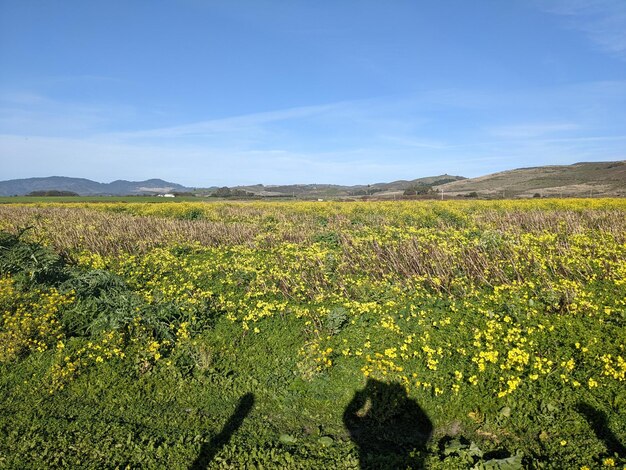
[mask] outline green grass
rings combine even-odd
[[[626,245],[612,222],[577,222],[551,230],[533,218],[549,208],[529,214],[538,227],[519,233],[521,215],[507,232],[501,219],[470,227],[473,219],[437,206],[418,220],[424,228],[406,239],[395,240],[396,232],[362,233],[362,226],[372,227],[372,209],[363,207],[363,220],[352,219],[349,230],[327,231],[332,217],[321,218],[306,241],[296,243],[261,242],[253,246],[222,241],[211,247],[194,244],[159,247],[133,256],[123,253],[98,259],[99,269],[77,264],[40,245],[3,233],[0,244],[0,354],[15,339],[10,321],[49,311],[41,299],[52,289],[76,298],[53,314],[62,331],[63,347],[53,338],[41,349],[25,343],[18,354],[0,362],[0,468],[421,468],[516,468],[559,469],[626,464],[626,389],[620,380],[602,376],[602,354],[624,355],[626,341],[623,263]],[[517,374],[524,379],[518,390],[499,398],[500,377],[507,353],[519,347],[556,361],[553,369],[536,381],[530,364]],[[499,349],[502,362],[489,365],[477,386],[468,384],[469,374],[477,371],[471,355]],[[109,331],[120,339],[124,353],[99,362],[86,356],[103,354],[90,345],[103,345]],[[60,383],[54,370],[80,356],[86,360],[79,373]],[[387,370],[365,377],[364,365],[391,361],[405,370]],[[442,350],[437,368],[428,367],[421,345]],[[410,333],[415,333],[409,360],[394,356]],[[571,358],[578,364],[564,377],[561,363]],[[287,305],[266,315],[261,302]],[[400,383],[403,375],[411,377],[409,391]],[[472,346],[475,331],[481,331],[480,346]],[[449,224],[440,228],[428,227],[434,219]],[[434,382],[432,387],[415,385],[415,379]],[[600,387],[587,386],[591,376],[602,382]],[[402,416],[414,416],[418,425],[406,424]],[[266,230],[274,234],[278,223],[272,219]],[[460,346],[468,347],[469,355],[453,353]],[[457,369],[465,373],[463,381],[454,381]],[[325,356],[333,366],[316,367]],[[419,270],[438,269],[423,279]],[[398,445],[414,433],[412,445]],[[450,389],[457,382],[463,384],[457,394]],[[412,268],[417,280],[406,282]],[[309,226],[299,220],[296,231]],[[185,219],[183,227],[200,222]],[[35,327],[31,336],[44,335]]]
[[[200,198],[188,196],[169,198],[153,196],[54,196],[48,197],[26,196],[4,196],[0,198],[0,204],[26,204],[31,203],[35,204],[48,203],[82,203],[86,202],[119,203],[127,202],[138,203],[191,202],[200,202],[205,200],[204,198]],[[206,199],[208,202],[212,199]]]

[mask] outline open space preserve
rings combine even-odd
[[[528,201],[296,203],[53,203],[0,204],[0,468],[134,468],[622,468],[626,462],[626,201],[621,199],[543,200]]]

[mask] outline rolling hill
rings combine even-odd
[[[451,196],[465,196],[475,192],[480,197],[524,197],[532,197],[536,195],[548,197],[617,196],[626,196],[626,161],[614,162],[583,162],[570,165],[533,167],[512,170],[436,185],[435,189]]]
[[[328,184],[258,185],[244,185],[227,188],[233,192],[232,198],[237,199],[241,194],[256,197],[295,197],[299,199],[323,199],[372,197],[376,199],[390,199],[403,196],[406,189],[430,191],[421,197],[436,197],[442,190],[447,197],[472,196],[486,198],[562,197],[617,196],[626,196],[626,161],[578,163],[572,165],[548,166],[515,169],[473,178],[467,178],[445,174],[409,180],[399,180],[391,182],[348,186]],[[150,195],[175,192],[192,192],[198,196],[210,196],[220,189],[216,187],[195,189],[159,179],[140,181],[117,180],[110,183],[101,183],[86,179],[54,176],[52,177],[9,180],[0,182],[0,196],[26,195],[35,191],[71,191],[82,196],[105,195]]]
[[[26,195],[35,191],[71,191],[82,196],[103,195],[145,195],[189,190],[184,186],[159,179],[153,179],[137,182],[121,180],[117,180],[110,183],[101,183],[82,178],[51,176],[53,177],[33,178],[9,180],[0,182],[0,196]]]
[[[366,185],[359,185],[347,186],[327,184],[305,184],[283,185],[264,185],[238,186],[232,189],[239,189],[253,194],[257,196],[278,196],[308,198],[323,198],[342,197],[374,195],[377,197],[392,197],[395,195],[400,195],[408,188],[418,186],[431,186],[438,183],[440,184],[451,181],[456,181],[466,179],[461,176],[454,176],[445,174],[441,175],[419,178],[411,180],[401,180],[385,183],[377,183]]]

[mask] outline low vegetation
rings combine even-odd
[[[80,194],[70,191],[54,190],[41,190],[39,191],[33,191],[26,195],[28,196],[37,197],[76,197]]]
[[[523,201],[312,203],[13,204],[0,207],[0,467],[297,468],[607,468],[626,465],[626,201],[614,199],[568,201],[543,199]]]

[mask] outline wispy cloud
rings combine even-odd
[[[128,121],[135,113],[134,109],[130,106],[109,104],[90,104],[56,100],[37,92],[27,91],[13,91],[0,94],[0,132],[21,135],[45,135],[49,136],[88,135],[104,131],[112,125],[118,125]]]
[[[40,105],[47,104],[51,103],[51,100],[39,94],[27,91],[17,91],[15,92],[5,92],[0,94],[0,103],[3,105],[11,104],[16,105]]]
[[[0,134],[0,151],[6,155],[20,155],[20,159],[11,159],[3,163],[1,179],[10,173],[12,177],[45,176],[59,173],[108,181],[120,178],[120,171],[124,170],[123,177],[129,179],[144,179],[152,177],[163,177],[191,186],[230,185],[262,183],[268,184],[307,183],[363,183],[396,179],[403,175],[427,176],[438,170],[436,163],[408,159],[398,150],[386,152],[384,160],[379,152],[368,149],[352,149],[348,151],[304,152],[277,150],[242,150],[194,146],[171,148],[156,145],[123,143],[109,143],[71,138],[64,139],[40,137],[27,138]]]
[[[16,93],[0,97],[0,179],[57,174],[88,177],[106,181],[120,178],[143,179],[156,176],[168,178],[190,186],[227,185],[255,183],[277,184],[299,182],[364,183],[449,173],[471,176],[522,166],[619,159],[626,159],[626,87],[623,82],[595,82],[554,89],[512,90],[508,93],[461,89],[311,105],[205,120],[197,122],[142,128],[127,119],[123,126],[118,125],[131,110],[59,102],[33,92]]]
[[[540,4],[544,10],[563,17],[568,27],[582,31],[603,50],[626,60],[626,2],[622,0],[542,0]]]
[[[274,111],[255,113],[178,125],[151,129],[111,134],[112,137],[125,138],[166,138],[205,135],[210,135],[218,133],[239,131],[273,123],[306,118],[322,114],[329,111],[338,109],[343,103],[298,107]]]

